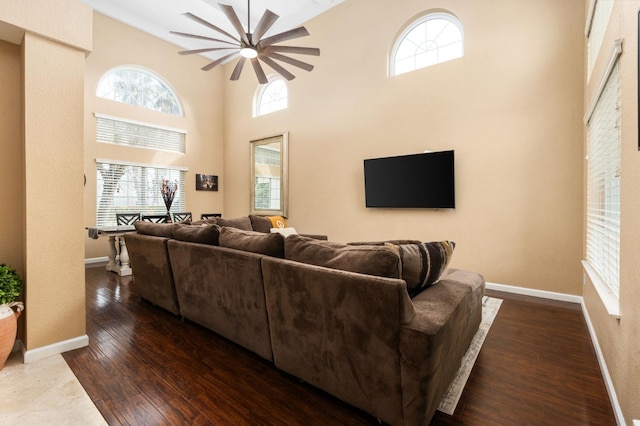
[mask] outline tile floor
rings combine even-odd
[[[108,425],[72,372],[61,355],[57,355],[45,358],[33,363],[23,364],[21,352],[17,351],[11,354],[4,368],[0,373],[0,425],[16,425],[20,424],[29,425]]]

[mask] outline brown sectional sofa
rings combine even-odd
[[[280,235],[250,231],[242,220],[243,229],[207,224],[198,226],[182,224],[141,224],[137,233],[125,235],[136,286],[142,297],[161,307],[202,325],[271,361],[276,367],[353,405],[392,425],[428,425],[464,354],[480,323],[484,280],[478,273],[447,269],[436,283],[410,297],[402,273],[401,257],[395,245],[365,245],[347,246],[297,235],[285,238]],[[177,238],[167,238],[170,229]]]

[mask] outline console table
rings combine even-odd
[[[125,239],[121,237],[127,233],[136,231],[134,225],[125,225],[121,226],[108,226],[93,228],[87,228],[89,237],[94,238],[105,236],[109,237],[109,260],[106,266],[106,270],[114,272],[121,276],[128,276],[132,275],[132,270],[129,263],[129,256],[126,246]],[[117,260],[116,258],[118,251],[118,244],[119,246],[119,255]]]

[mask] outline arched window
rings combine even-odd
[[[96,96],[103,98],[138,106],[148,109],[176,115],[183,115],[182,107],[177,97],[166,82],[158,76],[142,68],[127,66],[118,66],[105,73],[98,84]]]
[[[259,91],[256,97],[254,116],[259,116],[287,108],[288,98],[287,86],[284,80],[278,77],[274,77],[265,85],[259,87]]]
[[[446,13],[430,13],[411,23],[401,34],[397,39],[391,54],[390,67],[390,75],[394,76],[458,58],[463,56],[463,27],[456,17]]]

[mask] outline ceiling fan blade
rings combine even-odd
[[[299,27],[294,29],[283,32],[267,38],[260,41],[260,45],[265,47],[274,44],[284,41],[306,36],[310,35],[309,34],[305,27]]]
[[[250,44],[245,31],[239,19],[232,6],[227,5],[223,4],[219,4],[219,6],[227,17],[240,36],[241,40],[246,44]]]
[[[237,49],[237,47],[221,47],[217,48],[207,48],[191,50],[181,51],[178,52],[179,55],[187,55],[204,53],[209,52],[222,50]]]
[[[320,49],[318,48],[301,47],[293,46],[268,46],[263,48],[263,51],[268,52],[279,52],[310,55],[317,56],[321,55],[320,54]]]
[[[259,42],[262,37],[272,26],[279,17],[280,16],[276,14],[267,9],[266,8],[265,12],[258,23],[253,32],[251,42],[255,45]]]
[[[260,56],[259,55],[259,59],[266,63],[269,66],[277,72],[283,77],[287,80],[290,81],[292,80],[296,77],[278,63],[277,63],[269,57],[264,55]]]
[[[240,57],[234,69],[230,78],[230,80],[234,81],[238,80],[241,74],[246,58],[244,57]]]
[[[224,35],[230,38],[235,41],[239,44],[240,40],[236,37],[223,30],[201,18],[189,12],[183,14],[188,18]]]
[[[209,37],[198,35],[192,34],[173,31],[170,31],[170,33],[176,35],[191,38],[218,42],[232,45],[237,46],[237,44],[227,41]]]
[[[281,61],[297,67],[307,71],[313,70],[314,66],[310,64],[300,61],[296,59],[292,58],[273,52],[265,52],[262,56],[267,56],[273,59]]]
[[[204,72],[210,70],[216,66],[220,64],[226,60],[239,55],[239,52],[234,52],[232,53],[224,56],[220,58],[201,68]]]
[[[260,84],[264,84],[268,83],[268,80],[257,58],[251,58],[250,60]]]

